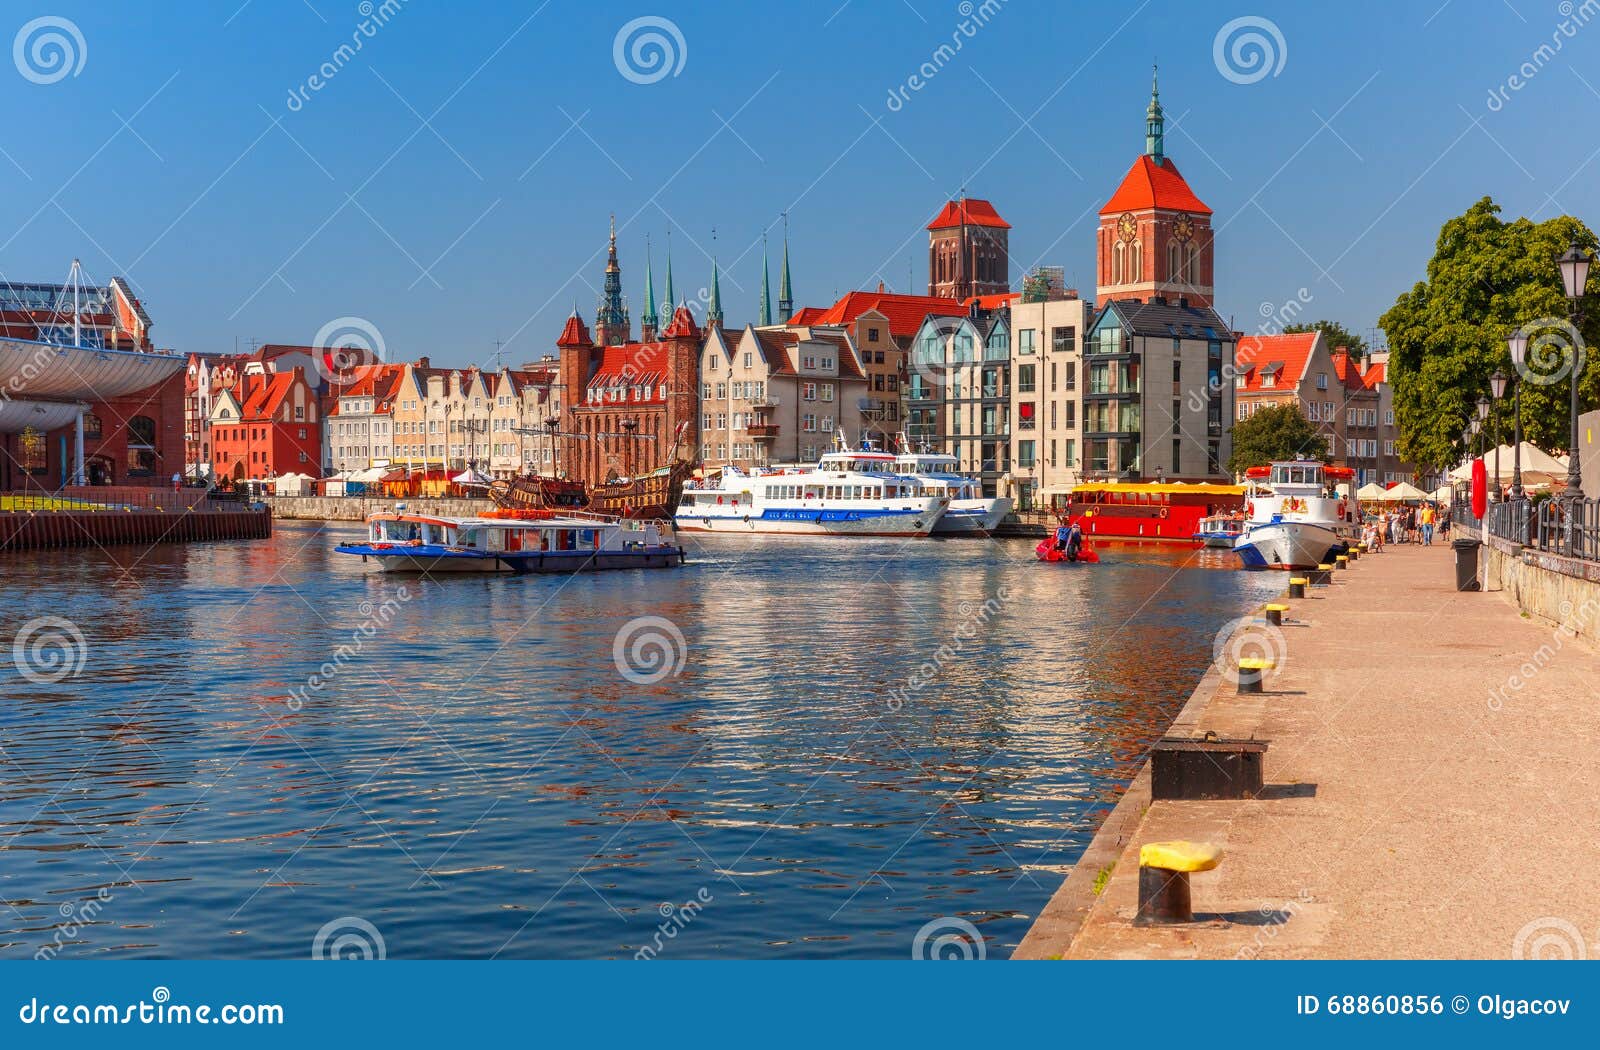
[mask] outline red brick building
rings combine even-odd
[[[322,413],[317,393],[300,366],[284,372],[242,374],[236,386],[220,393],[212,409],[210,430],[213,476],[219,480],[265,479],[293,472],[319,476],[322,444]]]
[[[669,460],[676,440],[688,448],[698,447],[698,362],[702,333],[686,306],[679,306],[657,340],[597,346],[581,318],[574,311],[558,340],[562,413],[561,472],[592,485],[656,468]]]
[[[183,358],[154,348],[149,337],[151,321],[125,281],[114,277],[107,286],[82,285],[76,264],[69,284],[0,283],[0,371],[4,389],[0,426],[0,489],[56,489],[75,481],[79,416],[82,412],[83,480],[95,484],[165,484],[173,472],[183,472]]]
[[[929,234],[929,274],[928,295],[932,297],[963,299],[973,296],[1006,293],[1009,289],[1009,225],[997,212],[990,201],[965,197],[948,202],[927,227]]]
[[[1164,149],[1164,117],[1154,82],[1147,114],[1146,147],[1100,212],[1096,236],[1098,301],[1102,304],[1113,300],[1164,301],[1172,304],[1204,309],[1213,305],[1214,281],[1212,210],[1196,196]]]

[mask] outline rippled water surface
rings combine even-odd
[[[777,538],[689,539],[692,563],[681,570],[534,578],[410,578],[382,575],[330,548],[357,528],[282,522],[270,542],[6,557],[3,642],[40,616],[69,619],[82,633],[82,670],[57,682],[29,682],[8,661],[0,739],[0,955],[305,958],[327,923],[358,917],[382,938],[388,957],[632,957],[644,945],[666,957],[899,957],[930,920],[958,916],[984,932],[989,958],[1009,955],[1209,661],[1213,633],[1282,582],[1230,570],[1209,554],[1110,554],[1099,568],[1037,566],[1030,541],[850,541]]]

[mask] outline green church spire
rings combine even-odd
[[[794,307],[790,274],[788,245],[787,238],[787,215],[785,211],[784,216],[784,244],[782,268],[778,304],[778,310],[785,324],[794,314]]]
[[[772,322],[772,304],[770,290],[770,277],[768,261],[766,236],[764,232],[763,237],[763,276],[760,301],[760,317],[762,326],[770,326]]]
[[[1146,155],[1151,156],[1159,166],[1164,160],[1164,115],[1159,99],[1156,67],[1153,63],[1152,74],[1152,87],[1150,103],[1147,109],[1147,130]]]
[[[706,315],[708,327],[714,326],[721,327],[723,323],[724,317],[720,301],[720,292],[719,273],[716,256],[713,254],[713,273],[709,296],[709,303]]]
[[[674,310],[676,302],[674,288],[670,255],[670,227],[667,236],[667,254],[664,303],[662,312],[670,316]]]
[[[659,320],[654,291],[650,244],[647,234],[647,249],[646,290],[644,300],[643,315],[641,319],[641,334],[646,326],[653,334],[658,328],[665,326],[659,324]]]

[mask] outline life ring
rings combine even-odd
[[[1158,517],[1164,519],[1168,517],[1169,509],[1164,506],[1158,509]]]
[[[1249,518],[1254,519],[1255,515],[1255,506],[1253,500],[1246,503],[1246,511]]]

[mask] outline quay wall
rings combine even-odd
[[[1485,591],[1499,591],[1523,612],[1541,619],[1593,644],[1600,645],[1600,564],[1544,553],[1491,535],[1485,537],[1480,552],[1480,581]]]
[[[448,517],[467,517],[481,514],[495,508],[495,504],[488,499],[379,498],[303,496],[270,496],[263,499],[278,519],[363,522],[369,514],[394,512],[398,504],[404,504],[406,510],[414,513],[433,514]]]
[[[0,513],[0,551],[57,549],[122,545],[262,539],[271,536],[272,516],[270,510],[245,508],[221,510],[193,509],[170,511],[155,509],[87,511],[16,511]]]

